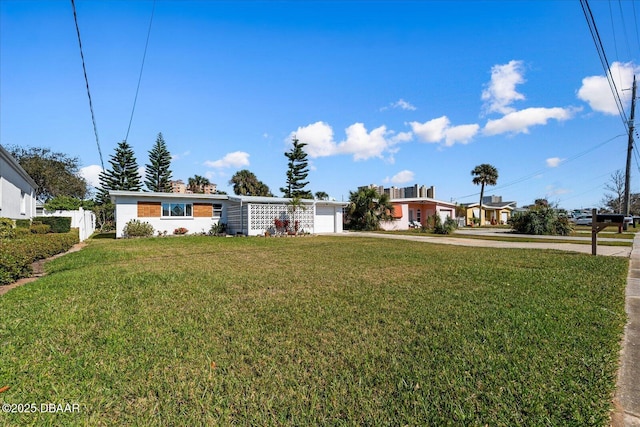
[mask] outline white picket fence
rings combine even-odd
[[[79,210],[73,211],[68,210],[44,211],[39,215],[44,216],[48,216],[71,217],[71,227],[80,229],[79,230],[80,241],[84,241],[94,233],[96,221],[95,215],[92,211],[79,208]]]

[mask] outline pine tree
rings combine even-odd
[[[148,190],[154,192],[172,192],[170,181],[172,174],[170,168],[171,160],[171,156],[161,133],[159,133],[156,140],[155,144],[149,154],[149,164],[146,164],[145,183]]]
[[[280,188],[280,191],[284,193],[284,197],[291,198],[299,197],[297,198],[309,199],[313,198],[312,193],[304,188],[309,182],[305,180],[309,172],[307,159],[307,155],[303,148],[308,144],[300,143],[298,139],[294,136],[292,140],[293,144],[292,149],[284,154],[289,159],[288,164],[286,187]]]
[[[137,162],[132,148],[126,141],[122,141],[116,148],[114,156],[113,154],[109,161],[111,168],[104,171],[99,175],[100,187],[97,197],[99,203],[105,203],[109,201],[109,190],[116,190],[139,191],[142,189],[140,174],[139,176]]]

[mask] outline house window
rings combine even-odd
[[[21,214],[24,215],[26,214],[26,193],[22,191],[21,192],[20,211]]]
[[[213,204],[213,217],[218,217],[218,218],[222,216],[222,204]]]
[[[421,223],[421,209],[417,209],[416,220]]]
[[[192,204],[188,203],[162,203],[162,217],[192,217]]]

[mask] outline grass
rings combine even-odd
[[[628,260],[549,251],[467,248],[378,239],[321,236],[298,238],[221,238],[189,237],[130,240],[94,240],[80,252],[67,255],[48,264],[48,276],[0,296],[0,386],[11,386],[0,398],[7,403],[79,403],[81,412],[60,414],[0,414],[0,424],[17,425],[438,425],[546,425],[607,426],[615,380],[620,338],[625,321],[624,294]]]

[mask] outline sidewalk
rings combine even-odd
[[[616,411],[612,415],[611,427],[640,427],[640,236],[634,237],[634,243],[630,258],[629,270],[627,280],[625,309],[627,313],[628,319],[623,338],[623,348],[621,353],[620,366],[616,395],[614,401]]]

